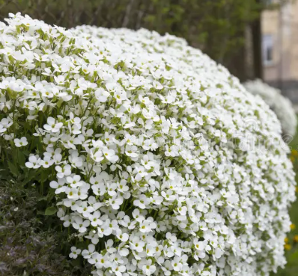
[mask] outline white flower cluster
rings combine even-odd
[[[295,111],[290,100],[282,95],[280,90],[276,89],[277,88],[272,87],[258,79],[257,80],[251,81],[244,83],[245,88],[251,93],[255,95],[259,95],[270,107],[275,113],[281,124],[283,133],[285,135],[286,141],[294,136],[296,132],[297,120],[296,116]]]
[[[0,128],[1,136],[18,149],[26,148],[31,151],[26,167],[48,172],[49,184],[55,191],[59,208],[58,214],[64,226],[76,229],[78,238],[89,241],[88,249],[72,247],[70,257],[75,258],[79,255],[94,265],[93,275],[139,276],[143,275],[222,276],[243,275],[247,276],[266,275],[285,263],[283,247],[285,235],[290,224],[287,208],[295,198],[292,166],[287,157],[288,149],[280,135],[281,130],[277,119],[265,103],[247,92],[227,70],[196,49],[189,47],[185,41],[170,35],[163,36],[146,30],[108,29],[84,26],[71,30],[51,26],[17,13],[0,26],[0,94]],[[34,143],[41,143],[33,152]]]

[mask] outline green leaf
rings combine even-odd
[[[14,176],[18,176],[18,170],[16,166],[11,162],[8,162],[8,164],[10,171]]]
[[[31,171],[33,170],[26,170],[25,172],[24,179],[22,183],[24,184],[22,185],[25,185],[31,181],[33,182],[33,181],[36,176],[38,171],[37,170]]]
[[[38,201],[47,201],[47,196],[43,196],[45,197],[41,197],[36,200]]]
[[[20,164],[20,165],[24,165],[26,161],[25,155],[20,151],[18,153],[18,160]]]
[[[40,182],[46,182],[48,180],[49,174],[49,170],[43,170],[40,175]]]
[[[53,206],[49,207],[45,210],[45,215],[50,216],[56,213],[57,212],[57,208]]]

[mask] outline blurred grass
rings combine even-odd
[[[288,238],[288,244],[291,246],[287,248],[291,250],[285,250],[286,257],[288,262],[284,269],[280,269],[277,274],[272,274],[272,276],[274,275],[279,276],[298,276],[298,245],[297,240],[295,243],[294,239],[298,237],[298,227],[297,229],[298,223],[298,202],[296,199],[296,201],[292,206],[290,210],[290,214],[292,222],[295,226],[295,229],[294,229],[289,233]]]
[[[285,252],[287,259],[288,263],[284,269],[280,269],[277,274],[272,274],[272,276],[298,276],[298,199],[293,204],[290,209],[290,214],[293,225],[293,229],[288,235],[288,239],[286,248]],[[291,155],[290,157],[293,163],[296,174],[296,182],[298,185],[298,125],[297,127],[296,134],[289,142],[289,146],[291,150]],[[298,198],[298,193],[297,196]]]

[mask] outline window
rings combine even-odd
[[[263,63],[264,65],[268,65],[272,64],[273,60],[273,36],[271,35],[263,35],[262,48],[263,59]]]

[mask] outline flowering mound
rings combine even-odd
[[[281,95],[281,91],[277,89],[272,87],[258,79],[257,80],[251,81],[244,83],[245,88],[251,93],[255,95],[259,95],[270,107],[275,113],[281,124],[282,128],[283,134],[287,136],[293,137],[296,131],[297,121],[296,115],[290,100]]]
[[[248,93],[229,72],[196,49],[189,47],[184,40],[168,35],[164,36],[145,30],[107,29],[84,26],[68,31],[18,14],[0,25],[1,86],[1,123],[2,143],[18,151],[29,152],[26,166],[32,175],[36,171],[45,172],[38,185],[48,185],[55,191],[59,215],[64,226],[74,228],[79,240],[89,244],[86,248],[73,247],[69,257],[76,258],[79,254],[94,266],[94,275],[243,275],[247,276],[264,275],[284,264],[283,243],[290,224],[287,207],[294,198],[294,176],[287,155],[288,150],[280,135],[281,129],[276,116],[262,100]]]

